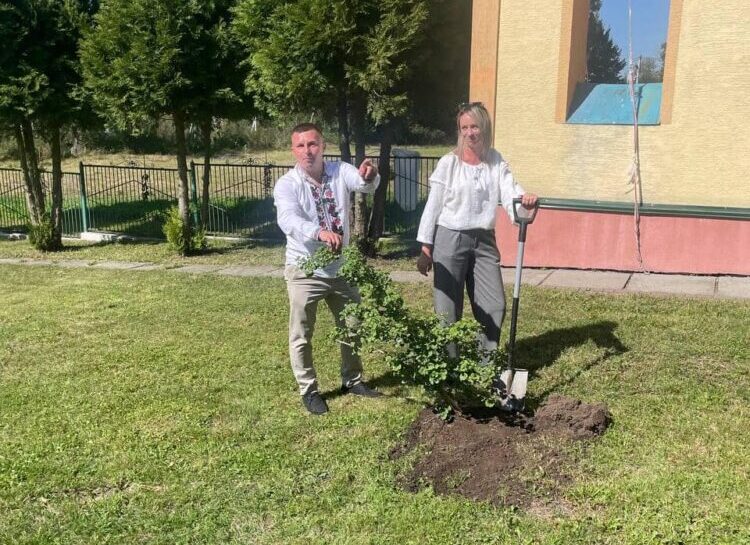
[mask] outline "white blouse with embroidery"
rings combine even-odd
[[[497,206],[502,205],[512,220],[513,216],[512,200],[524,194],[523,188],[515,181],[507,163],[496,150],[491,149],[486,160],[477,165],[471,165],[462,161],[452,152],[442,157],[430,177],[430,193],[420,221],[417,240],[425,244],[433,244],[435,229],[437,225],[453,230],[494,229]]]

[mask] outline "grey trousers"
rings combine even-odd
[[[331,311],[337,325],[342,325],[341,312],[346,304],[360,301],[359,293],[342,278],[330,278],[308,277],[296,267],[288,266],[285,270],[290,306],[289,329],[289,347],[291,366],[301,395],[318,390],[316,373],[313,365],[312,342],[319,300],[324,300]],[[352,352],[351,347],[341,344],[341,375],[342,385],[350,387],[362,380],[362,366],[360,358]]]
[[[442,316],[447,324],[452,324],[463,317],[464,285],[471,304],[473,315],[482,328],[479,341],[485,350],[495,350],[498,346],[501,328],[505,312],[505,297],[501,274],[499,254],[496,245],[494,231],[481,229],[461,231],[456,231],[437,226],[432,253],[434,274],[434,303],[435,311]]]

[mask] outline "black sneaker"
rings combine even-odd
[[[329,410],[325,401],[317,391],[302,394],[302,402],[305,407],[311,414],[318,415],[325,414]]]
[[[342,386],[342,392],[345,394],[351,394],[364,397],[371,397],[369,398],[381,397],[383,394],[375,390],[370,388],[362,382],[359,382],[350,387]]]

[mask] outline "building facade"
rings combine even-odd
[[[696,0],[671,0],[664,69],[657,123],[637,127],[637,147],[632,113],[628,124],[571,122],[586,75],[586,46],[589,10],[589,0],[547,0],[538,3],[521,0],[473,0],[470,99],[484,102],[494,119],[494,142],[523,186],[544,198],[544,208],[529,231],[525,263],[530,266],[714,274],[750,275],[750,98],[750,6],[746,0],[725,0],[709,3]],[[501,215],[498,222],[498,237],[504,264],[512,264],[516,232]],[[637,148],[640,168],[640,200],[630,175]]]

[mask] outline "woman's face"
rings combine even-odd
[[[480,128],[477,119],[469,113],[464,113],[459,118],[459,130],[465,145],[473,151],[478,153],[482,151],[482,137]]]

